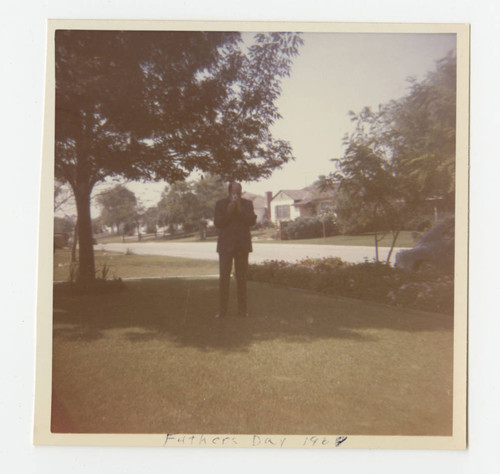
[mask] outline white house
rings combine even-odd
[[[333,210],[337,189],[321,190],[314,185],[298,190],[281,190],[271,199],[271,220],[274,222],[293,220],[298,217],[306,217],[318,215],[324,212],[333,212]]]
[[[300,208],[296,204],[302,200],[306,196],[306,192],[303,190],[281,190],[272,198],[271,205],[271,220],[275,222],[293,220],[301,215]]]

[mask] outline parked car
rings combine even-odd
[[[436,223],[433,228],[424,234],[419,240],[414,248],[401,251],[396,254],[395,266],[416,271],[422,271],[430,269],[435,270],[440,270],[446,272],[453,272],[454,266],[454,240],[455,220],[453,215],[444,219]]]

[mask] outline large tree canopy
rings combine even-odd
[[[411,80],[408,94],[399,100],[393,101],[381,109],[381,119],[384,124],[380,138],[381,145],[390,151],[390,158],[399,179],[405,179],[406,200],[417,203],[432,198],[440,198],[448,208],[453,209],[455,193],[456,101],[456,54],[452,52],[436,63],[436,69],[428,73],[422,81]]]
[[[56,145],[55,174],[58,179],[70,183],[75,196],[78,214],[80,245],[79,257],[80,277],[86,281],[94,278],[93,255],[90,226],[90,196],[94,185],[110,176],[121,176],[129,179],[162,180],[173,182],[185,179],[195,169],[228,179],[251,180],[268,174],[293,158],[289,143],[272,138],[270,127],[279,116],[275,102],[280,93],[281,79],[290,73],[291,60],[298,52],[301,40],[298,35],[290,33],[256,33],[252,44],[244,44],[239,33],[225,32],[90,31],[82,30],[61,30],[56,32],[55,44],[56,58]]]

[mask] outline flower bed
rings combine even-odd
[[[249,280],[278,284],[293,288],[299,288],[336,295],[434,312],[453,314],[453,296],[454,292],[453,277],[448,275],[433,273],[420,273],[394,268],[385,264],[377,263],[349,264],[338,258],[325,258],[321,259],[305,259],[292,263],[276,260],[267,261],[262,264],[254,264],[249,266]]]

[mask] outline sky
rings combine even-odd
[[[440,59],[456,46],[455,34],[404,33],[303,33],[304,43],[294,60],[290,77],[283,79],[282,92],[277,104],[282,118],[273,125],[272,131],[275,138],[287,140],[292,146],[295,161],[285,164],[282,169],[275,170],[269,179],[243,183],[243,190],[261,195],[270,190],[274,195],[281,189],[300,189],[313,183],[320,175],[329,173],[333,168],[332,158],[337,158],[343,155],[342,139],[345,134],[350,132],[353,126],[347,114],[351,110],[357,112],[366,106],[376,107],[381,104],[403,96],[407,91],[409,77],[424,78],[426,73],[434,69],[436,60]],[[127,187],[135,193],[140,203],[145,207],[156,205],[166,183],[140,183],[128,182]],[[93,205],[92,216],[97,217],[101,211]],[[102,190],[104,186],[97,186],[94,195]]]
[[[303,35],[304,43],[299,55],[294,61],[291,77],[283,81],[283,89],[278,104],[283,119],[276,123],[273,129],[274,135],[291,143],[296,160],[275,171],[270,179],[255,183],[245,183],[245,190],[260,194],[269,190],[274,194],[281,189],[292,189],[305,187],[315,181],[319,176],[332,170],[333,164],[329,159],[343,156],[342,137],[351,130],[353,125],[347,115],[350,110],[357,112],[366,106],[374,107],[405,95],[408,84],[407,78],[411,76],[422,79],[428,71],[434,69],[435,61],[443,57],[455,47],[455,34],[406,34],[308,33]]]

